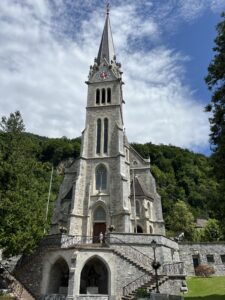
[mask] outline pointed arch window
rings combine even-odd
[[[109,88],[107,88],[107,103],[111,103],[111,89]]]
[[[138,200],[135,201],[136,207],[136,216],[140,216],[140,204]]]
[[[103,165],[99,165],[96,169],[96,190],[103,191],[101,190],[106,190],[107,186],[107,170],[105,166]]]
[[[100,91],[98,88],[96,91],[96,104],[98,104],[99,106],[100,102]]]
[[[152,203],[148,202],[148,213],[150,219],[151,217],[151,204]]]
[[[108,151],[108,120],[106,117],[104,120],[104,153],[107,153]]]
[[[94,219],[95,223],[97,221],[106,221],[106,213],[103,207],[99,206],[95,209],[94,214]]]
[[[102,99],[102,104],[105,104],[106,100],[106,91],[103,87],[102,92],[102,98],[101,101]]]
[[[97,140],[96,153],[99,154],[100,154],[101,150],[101,129],[102,131],[101,126],[101,119],[98,119],[97,122]]]

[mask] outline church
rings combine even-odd
[[[57,300],[71,299],[84,300],[105,300],[134,299],[138,291],[143,287],[147,292],[166,293],[179,295],[182,287],[185,283],[186,273],[183,260],[186,260],[185,246],[181,255],[178,243],[166,237],[160,197],[157,192],[155,181],[151,173],[150,159],[145,159],[131,147],[127,139],[124,128],[123,115],[124,104],[123,93],[122,66],[116,59],[108,9],[98,53],[89,71],[87,86],[86,120],[82,134],[80,158],[69,162],[65,166],[64,177],[54,209],[50,233],[42,240],[38,249],[31,255],[21,259],[15,272],[16,277],[23,285],[34,299]],[[193,248],[189,247],[188,257],[192,257]],[[191,274],[193,268],[190,260],[189,270]]]

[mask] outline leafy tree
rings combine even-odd
[[[2,120],[0,124],[0,128],[2,128],[3,132],[18,133],[24,132],[25,130],[25,126],[21,115],[19,111],[14,112],[16,113],[11,113],[9,117],[8,118],[5,116],[2,117]]]
[[[203,230],[203,237],[204,241],[217,241],[221,239],[223,235],[222,232],[219,221],[215,219],[209,219],[207,222],[206,226]]]
[[[223,223],[223,228],[225,228],[225,172],[224,174],[225,164],[225,13],[223,12],[221,16],[222,20],[217,26],[217,36],[214,41],[215,45],[213,49],[215,54],[208,68],[208,74],[205,79],[207,85],[209,89],[212,93],[211,102],[205,109],[213,114],[209,120],[211,125],[210,127],[211,129],[210,139],[213,151],[213,156],[212,154],[214,168],[216,175],[219,180],[219,196],[214,204],[216,217]],[[225,235],[225,229],[224,230],[224,237]]]
[[[225,109],[225,13],[222,13],[222,20],[217,26],[217,36],[215,40],[214,39],[215,45],[213,49],[215,53],[214,57],[208,68],[208,74],[205,79],[207,85],[209,89],[212,93],[211,103],[206,107],[206,111],[212,111],[212,117],[210,118],[211,130],[211,143],[213,147],[214,155],[213,155],[217,173],[220,178],[225,179],[224,169],[225,169]]]
[[[173,207],[173,216],[169,218],[170,229],[171,227],[175,236],[179,233],[183,232],[184,234],[184,238],[187,240],[193,240],[195,237],[195,226],[194,217],[189,207],[182,201],[178,200]]]
[[[44,164],[37,161],[35,152],[36,146],[35,142],[27,135],[23,133],[24,128],[22,117],[17,113],[11,114],[9,118],[3,117],[1,127],[5,129],[0,134],[0,217],[0,247],[4,249],[5,256],[14,255],[24,252],[29,252],[33,250],[39,239],[43,236],[46,225],[45,215],[51,166],[48,162]],[[53,193],[52,197],[55,197]]]

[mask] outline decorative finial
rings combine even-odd
[[[106,14],[109,15],[110,8],[110,4],[109,1],[106,5]]]

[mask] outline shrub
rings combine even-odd
[[[198,276],[209,277],[215,273],[215,271],[213,267],[206,265],[199,265],[199,266],[195,268],[195,274]]]

